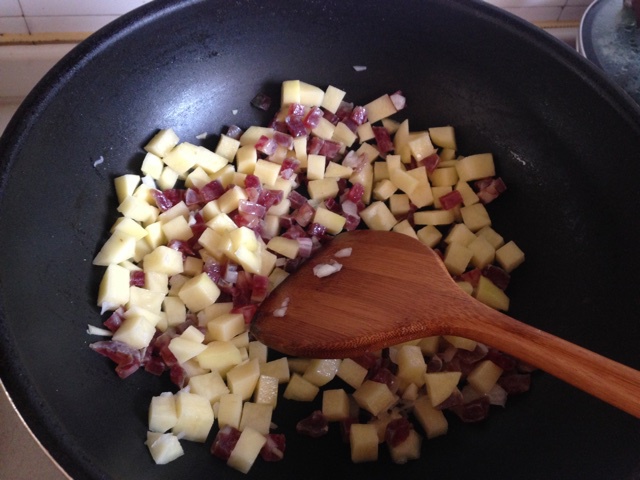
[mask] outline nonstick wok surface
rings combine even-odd
[[[210,456],[207,446],[183,442],[187,454],[167,466],[154,466],[144,444],[149,398],[172,388],[168,380],[140,372],[123,381],[116,376],[111,362],[88,349],[87,323],[100,324],[95,298],[102,271],[91,264],[117,214],[112,178],[139,168],[145,143],[160,128],[173,127],[183,140],[192,141],[202,132],[221,133],[225,126],[263,124],[273,115],[251,108],[248,101],[261,90],[277,98],[281,81],[297,78],[322,87],[332,84],[347,91],[348,99],[359,104],[400,89],[407,97],[412,130],[447,124],[455,125],[461,155],[492,151],[509,191],[490,206],[495,228],[526,251],[527,262],[515,272],[511,288],[512,316],[639,369],[640,318],[637,273],[640,269],[639,241],[640,111],[623,92],[567,46],[527,24],[482,2],[438,0],[380,2],[306,1],[155,1],[111,23],[74,49],[34,88],[0,139],[0,376],[31,430],[71,476],[78,479],[246,478]],[[393,466],[383,448],[379,463],[353,465],[336,429],[319,441],[290,433],[285,462],[270,464],[258,461],[248,478],[409,478],[628,479],[640,477],[640,422],[542,373],[535,374],[531,391],[496,409],[483,424],[464,425],[451,418],[449,435],[425,442],[421,460]],[[273,420],[288,433],[311,407],[282,401]],[[355,72],[353,65],[366,65],[365,72]],[[214,147],[216,136],[202,142]]]

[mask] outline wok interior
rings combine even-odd
[[[510,291],[513,316],[636,368],[640,367],[636,346],[640,335],[635,278],[640,263],[636,253],[639,167],[635,159],[640,143],[639,112],[623,94],[563,44],[488,6],[464,1],[397,1],[392,6],[372,2],[306,2],[291,6],[272,0],[257,2],[164,2],[157,0],[110,25],[79,46],[41,82],[25,102],[0,142],[3,173],[0,226],[0,254],[2,379],[31,428],[70,475],[79,478],[244,478],[208,455],[207,447],[183,441],[187,455],[167,466],[155,467],[144,445],[149,398],[171,388],[169,381],[140,372],[123,382],[114,375],[112,363],[90,351],[86,325],[100,322],[94,299],[102,272],[90,263],[116,217],[112,178],[140,167],[142,146],[158,128],[173,127],[183,140],[192,141],[202,132],[217,134],[232,123],[243,127],[266,122],[274,112],[262,113],[249,106],[249,100],[260,90],[277,98],[281,80],[297,78],[322,87],[332,84],[347,91],[347,98],[359,104],[399,89],[407,96],[411,130],[447,124],[455,125],[461,155],[492,151],[509,193],[489,207],[497,229],[524,249],[528,261],[515,273]],[[421,460],[400,467],[391,464],[384,452],[379,464],[353,465],[335,427],[325,439],[315,440],[290,434],[285,463],[256,463],[250,478],[325,478],[330,475],[379,478],[395,475],[423,475],[435,478],[628,478],[638,475],[637,444],[640,439],[638,421],[541,373],[535,377],[531,393],[510,400],[505,411],[496,408],[486,423],[465,426],[452,419],[448,436],[425,443]],[[293,432],[296,421],[311,412],[311,406],[282,402],[273,417],[282,432]],[[363,73],[353,70],[354,64],[368,67]],[[214,147],[215,136],[203,142]]]

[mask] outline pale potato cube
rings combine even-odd
[[[411,159],[411,150],[408,144],[409,138],[410,138],[409,123],[408,119],[405,119],[399,126],[394,136],[394,149],[395,153],[400,155],[402,162],[406,164],[410,163]]]
[[[414,213],[414,223],[417,225],[430,225],[434,226],[441,225],[449,225],[455,222],[454,214],[452,210],[426,210],[424,211],[419,211]]]
[[[175,357],[177,361],[181,364],[195,357],[201,353],[206,349],[206,345],[179,337],[175,337],[169,342],[168,348]]]
[[[510,241],[495,251],[495,258],[498,263],[505,271],[510,272],[524,262],[525,258],[524,252],[512,241]]]
[[[184,455],[184,452],[180,444],[178,437],[172,434],[168,433],[147,432],[147,439],[145,443],[146,444],[155,463],[159,465],[164,465]]]
[[[229,216],[225,213],[220,213],[207,222],[206,225],[213,230],[221,234],[226,234],[237,229],[237,226]],[[228,242],[221,245],[220,248],[225,249],[230,249],[230,239],[225,235],[224,240]]]
[[[200,354],[196,358],[201,368],[212,370],[216,370],[223,376],[232,368],[240,363],[242,359],[239,349],[232,342],[218,341],[213,341],[207,344],[207,348]]]
[[[356,171],[348,180],[353,184],[359,183],[364,186],[364,193],[362,197],[362,201],[366,204],[370,202],[372,190],[373,190],[373,167],[369,164],[365,164],[360,171]]]
[[[212,407],[208,399],[197,394],[180,391],[175,396],[177,419],[176,423],[172,429],[173,435],[181,435],[183,439],[201,443],[205,442],[213,424],[214,420],[214,415]]]
[[[466,206],[474,204],[479,202],[479,198],[475,192],[469,184],[465,181],[459,180],[454,189],[459,192],[462,197],[463,203]]]
[[[228,425],[238,429],[240,424],[243,406],[243,401],[241,395],[232,393],[222,394],[219,400],[219,404],[217,414],[218,425],[220,429]]]
[[[325,118],[320,118],[317,126],[312,129],[312,135],[316,136],[325,140],[332,140],[335,129],[335,125]]]
[[[248,346],[249,358],[252,359],[257,359],[260,364],[267,363],[268,349],[266,345],[256,340],[249,342]]]
[[[266,441],[266,437],[262,434],[251,428],[245,428],[242,432],[238,440],[227,461],[227,465],[243,473],[248,473],[259,454]]]
[[[303,378],[308,381],[320,387],[325,385],[331,381],[335,377],[341,363],[341,359],[311,359],[304,373]]]
[[[250,145],[246,145],[239,148],[236,153],[236,166],[238,173],[253,174],[258,158],[257,151],[254,146]]]
[[[155,324],[150,321],[142,315],[133,315],[124,320],[112,337],[113,341],[121,341],[136,349],[141,349],[147,347],[153,338],[156,330]]]
[[[448,422],[442,411],[435,408],[428,396],[421,396],[414,402],[413,413],[426,434],[428,439],[431,439],[446,434],[448,430]]]
[[[472,351],[477,347],[477,341],[459,336],[446,335],[442,337],[452,345],[457,348],[465,350]]]
[[[161,158],[165,164],[179,175],[183,175],[196,164],[195,155],[196,157],[196,146],[187,142],[185,142],[177,145]]]
[[[189,219],[190,212],[189,209],[184,201],[180,201],[180,202],[174,205],[169,209],[159,215],[158,220],[165,223],[177,217],[181,216],[185,218],[185,220]]]
[[[461,207],[460,212],[464,223],[472,232],[476,232],[484,227],[491,225],[491,220],[487,211],[484,205],[480,203],[477,203],[472,205]]]
[[[235,366],[227,372],[226,378],[231,393],[239,393],[243,400],[248,400],[252,396],[260,375],[260,371],[259,364],[257,359],[253,359]]]
[[[129,287],[130,271],[123,267],[115,264],[110,264],[105,271],[100,284],[97,300],[97,305],[102,308],[102,312],[115,310],[119,307],[125,305],[129,300],[130,291]]]
[[[444,239],[445,243],[449,244],[456,243],[462,245],[466,247],[477,238],[475,234],[464,224],[455,224]]]
[[[244,332],[236,336],[230,340],[231,342],[239,348],[248,348],[250,342],[249,339],[249,333],[246,329]]]
[[[143,160],[141,167],[141,172],[147,176],[155,180],[159,179],[164,168],[164,164],[161,158],[151,152],[147,152]]]
[[[344,389],[331,389],[323,391],[322,404],[322,412],[328,421],[340,421],[349,418],[350,412],[350,404],[349,397]]]
[[[209,183],[210,183],[211,179],[207,173],[200,167],[196,167],[191,171],[189,172],[185,180],[185,186],[188,188],[194,188],[200,189]]]
[[[346,218],[325,208],[319,208],[314,212],[313,222],[321,225],[326,228],[328,233],[333,234],[337,234],[341,232],[346,222]]]
[[[326,110],[332,113],[336,113],[337,110],[346,94],[346,92],[335,87],[330,84],[325,91],[324,95],[323,100],[320,106]]]
[[[368,372],[367,369],[362,366],[352,359],[346,357],[340,364],[336,376],[352,387],[356,389],[362,384]]]
[[[463,158],[458,161],[455,168],[456,168],[460,180],[467,182],[484,178],[495,176],[495,168],[492,154],[490,153],[471,155]]]
[[[321,179],[308,181],[308,191],[311,199],[318,201],[322,201],[328,198],[334,198],[339,192],[339,186],[336,178],[325,178]]]
[[[393,446],[389,446],[389,451],[392,461],[397,464],[403,464],[410,460],[416,460],[420,457],[422,438],[415,430],[411,429],[407,438],[400,444]]]
[[[467,245],[467,248],[472,251],[473,255],[471,259],[471,264],[475,267],[481,269],[494,262],[496,251],[489,241],[482,237],[476,237],[472,242]]]
[[[148,245],[152,250],[158,247],[167,243],[167,240],[164,236],[162,229],[162,223],[158,221],[149,224],[144,227],[147,234],[143,239]]]
[[[279,236],[271,238],[265,247],[270,250],[276,253],[291,259],[293,259],[297,256],[299,249],[299,244],[297,240]]]
[[[397,217],[402,217],[408,214],[411,208],[410,205],[409,196],[406,194],[399,194],[397,193],[392,195],[389,199],[389,208],[393,215]]]
[[[118,202],[120,205],[127,196],[132,196],[139,184],[141,179],[139,175],[129,174],[125,174],[114,179],[114,185]]]
[[[136,238],[129,235],[121,231],[116,230],[103,245],[93,261],[93,265],[102,266],[107,266],[110,264],[119,264],[132,258],[135,254]]]
[[[353,397],[359,406],[375,416],[384,410],[388,409],[397,401],[397,397],[390,391],[386,384],[381,383],[369,380],[365,380],[353,393]]]
[[[128,217],[119,217],[114,224],[111,230],[111,234],[116,231],[120,231],[125,234],[130,236],[138,240],[145,237],[148,233],[142,225],[136,221]]]
[[[239,205],[241,200],[247,200],[247,195],[245,191],[242,187],[236,185],[232,188],[228,190],[221,196],[217,199],[218,207],[222,213],[227,214],[237,209]]]
[[[365,223],[371,230],[390,231],[397,222],[395,217],[384,202],[378,201],[374,201],[362,210],[360,212],[360,216]]]
[[[297,373],[303,375],[311,360],[308,358],[304,358],[288,357],[287,359],[289,368],[291,372]]]
[[[451,187],[456,185],[459,179],[457,171],[455,167],[444,167],[442,168],[438,168],[430,174],[431,185],[436,187],[447,186]]]
[[[148,152],[150,152],[159,157],[163,157],[179,143],[179,136],[170,128],[168,129],[163,129],[156,133],[149,142],[145,145],[144,149]]]
[[[281,165],[262,159],[260,159],[256,162],[253,174],[257,176],[261,181],[265,185],[269,186],[274,185],[277,179],[281,169]]]
[[[417,234],[413,227],[407,219],[406,219],[393,226],[392,231],[406,235],[411,237],[415,239],[419,239],[418,238]]]
[[[214,303],[221,293],[219,288],[207,274],[203,272],[199,275],[189,280],[183,285],[178,294],[179,298],[184,302],[187,308],[193,312],[197,312]]]
[[[477,392],[485,394],[491,390],[503,372],[503,369],[490,360],[485,360],[477,364],[475,368],[468,374],[467,379],[468,382]]]
[[[269,279],[269,283],[268,292],[270,293],[288,277],[290,274],[283,269],[279,267],[275,267],[269,275],[268,274]]]
[[[442,234],[437,228],[432,225],[428,225],[416,231],[417,238],[428,247],[433,248],[439,244],[442,238]]]
[[[469,248],[457,243],[450,243],[445,250],[444,259],[444,264],[451,275],[460,275],[465,271],[474,253]]]
[[[399,169],[390,169],[389,172],[390,179],[397,188],[402,191],[410,195],[412,195],[415,190],[420,187],[420,180],[412,175],[403,170]]]
[[[403,416],[396,410],[394,409],[388,412],[382,412],[377,416],[370,419],[367,423],[376,427],[378,438],[378,443],[380,444],[385,442],[386,430],[389,423],[393,420],[401,418]]]
[[[417,161],[419,161],[435,153],[436,150],[432,143],[431,139],[428,132],[419,132],[419,133],[412,135],[407,142],[412,155]]]
[[[165,313],[168,326],[171,327],[176,326],[182,323],[186,320],[186,307],[183,301],[178,297],[174,297],[168,296],[163,299],[163,306],[162,308]]]
[[[352,424],[350,428],[350,432],[349,436],[350,442],[351,458],[352,462],[357,463],[376,461],[378,458],[378,439],[377,430],[375,426],[371,424]]]
[[[453,187],[449,186],[432,186],[431,189],[432,195],[434,200],[433,203],[434,208],[438,209],[442,209],[442,204],[440,200],[441,197],[451,192]]]
[[[159,179],[157,179],[157,184],[160,190],[165,190],[169,189],[174,188],[180,176],[180,174],[171,168],[166,165],[161,174]]]
[[[325,92],[317,86],[300,81],[300,103],[305,106],[311,107],[316,106],[320,106],[323,101]]]
[[[163,433],[173,428],[177,421],[177,415],[174,395],[170,392],[166,392],[156,396],[152,397],[149,409],[148,419],[149,431]]]
[[[185,241],[190,239],[193,235],[193,232],[190,227],[187,221],[184,217],[180,216],[162,224],[162,229],[165,236],[168,240],[181,240]]]
[[[504,243],[504,238],[489,226],[485,226],[475,233],[478,237],[482,237],[486,239],[496,250],[503,246],[505,242]]]
[[[258,404],[264,404],[269,405],[272,409],[276,407],[277,403],[279,379],[277,378],[261,374],[256,385],[253,397],[254,402]]]
[[[156,248],[150,253],[144,256],[143,261],[143,268],[145,272],[149,271],[153,271],[166,274],[170,276],[183,272],[184,267],[183,264],[182,253],[171,248],[161,245]]]
[[[347,179],[351,177],[353,173],[353,168],[332,161],[328,163],[325,171],[324,176],[328,178],[342,178]]]
[[[426,337],[419,340],[418,344],[424,356],[432,356],[438,352],[438,349],[440,340],[440,336],[429,336],[431,337]]]
[[[431,400],[431,404],[435,407],[439,405],[451,395],[457,387],[461,377],[461,372],[436,372],[434,373],[426,373],[423,375],[426,386],[428,396]]]
[[[384,178],[377,182],[372,192],[373,196],[376,200],[384,201],[390,198],[397,190],[397,188],[390,179]],[[380,164],[387,165],[381,162],[377,162],[376,165]],[[374,177],[375,175],[375,168],[374,170]]]
[[[185,258],[183,266],[183,273],[188,276],[195,276],[203,271],[204,261],[200,258],[189,256]]]
[[[347,125],[342,122],[338,122],[335,127],[331,138],[333,141],[338,142],[349,148],[355,143],[358,137],[356,133],[351,130]]]
[[[286,357],[282,357],[265,363],[260,363],[260,371],[261,375],[273,377],[277,379],[279,384],[285,383],[290,380],[290,376],[289,363]]]
[[[481,302],[489,306],[498,310],[507,311],[510,303],[509,298],[505,293],[490,280],[484,276],[480,276],[474,293],[474,297]]]
[[[397,374],[398,378],[407,383],[412,383],[419,387],[421,387],[424,383],[424,376],[427,369],[426,363],[420,347],[416,345],[403,345],[397,353],[396,362],[398,366],[398,370]]]
[[[377,161],[372,164],[374,169],[374,182],[379,182],[383,180],[389,180],[389,173],[388,164],[383,161]]]
[[[222,133],[215,150],[215,153],[224,157],[229,161],[233,161],[234,157],[235,157],[240,146],[239,140],[232,138]]]
[[[211,340],[227,341],[244,332],[245,328],[244,317],[242,313],[225,313],[208,321],[206,325]]]
[[[300,163],[300,168],[306,168],[307,164],[308,155],[307,154],[307,136],[302,136],[300,137],[294,138],[294,147],[295,157]]]
[[[453,126],[444,126],[440,127],[433,127],[429,128],[429,134],[432,142],[439,147],[451,149],[456,151],[457,147],[455,137],[455,132]]]
[[[301,84],[300,80],[288,80],[282,82],[281,89],[281,106],[286,106],[293,103],[300,103],[300,84]]]
[[[323,179],[326,166],[326,156],[322,155],[313,154],[309,154],[307,158],[307,176],[308,180],[316,180]]]
[[[223,395],[230,393],[229,389],[218,371],[213,371],[189,377],[188,385],[191,392],[199,395],[207,399],[212,404],[213,404],[219,401]]]
[[[251,428],[265,435],[269,433],[273,411],[273,407],[269,404],[249,402],[244,402],[239,429],[241,431],[247,428]]]
[[[126,306],[128,310],[132,310],[134,306],[156,314],[160,313],[163,301],[165,297],[165,293],[151,291],[147,289],[135,286],[130,286],[129,301]]]
[[[416,179],[418,182],[417,186],[410,192],[408,194],[411,201],[417,208],[422,208],[434,204],[434,196],[431,189],[426,167],[419,167],[407,171],[408,175]]]
[[[319,387],[305,379],[299,373],[294,373],[291,377],[283,394],[284,399],[309,402],[313,401],[319,392]]]
[[[378,121],[395,114],[397,110],[389,95],[387,93],[363,106],[368,114],[367,115],[368,121],[372,124]]]

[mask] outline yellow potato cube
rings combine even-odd
[[[397,221],[393,214],[389,209],[386,204],[380,201],[376,201],[371,203],[360,212],[361,218],[370,229],[375,230],[390,231],[397,222]]]
[[[369,122],[365,122],[357,127],[356,132],[357,133],[359,142],[363,144],[366,142],[375,138],[371,123]]]
[[[178,295],[190,311],[197,312],[201,310],[215,302],[221,293],[219,288],[207,274],[203,272],[199,275],[187,281],[180,290]]]
[[[517,246],[515,242],[511,241],[498,249],[495,253],[496,259],[499,264],[505,271],[510,272],[524,262],[525,258],[524,252]]]
[[[279,236],[271,238],[265,247],[270,250],[276,253],[284,256],[288,258],[293,259],[297,256],[299,249],[299,244],[296,240]]]
[[[330,121],[325,118],[320,118],[318,125],[312,129],[313,136],[314,135],[325,140],[331,140],[333,136],[335,130],[335,126]]]
[[[242,431],[248,428],[254,429],[264,435],[269,434],[273,410],[272,405],[264,403],[244,402],[239,429]]]
[[[308,180],[316,180],[323,179],[326,166],[326,157],[323,155],[309,154],[307,158],[307,176]]]
[[[145,145],[144,149],[148,152],[150,152],[159,157],[163,157],[178,144],[179,138],[175,132],[171,129],[162,129]]]
[[[397,188],[390,179],[386,178],[377,182],[372,192],[373,196],[376,200],[384,201],[390,198],[397,190]],[[377,162],[376,165],[380,164],[385,165],[381,162]]]
[[[282,396],[286,399],[300,401],[305,401],[309,402],[314,400],[319,391],[319,387],[305,379],[299,373],[294,373],[291,378]]]
[[[424,376],[427,369],[426,363],[422,352],[419,346],[415,345],[403,345],[399,350],[397,354],[396,361],[398,368],[397,377],[407,383],[412,383],[419,387],[421,387],[424,383]]]
[[[218,207],[222,213],[227,214],[237,209],[241,200],[246,200],[247,196],[244,189],[236,185],[232,188],[228,190],[221,196],[217,199]]]
[[[150,253],[144,256],[143,261],[143,268],[145,272],[152,271],[166,274],[170,276],[183,272],[183,265],[182,254],[178,251],[162,245],[156,248]]]
[[[139,184],[141,179],[139,175],[129,174],[125,174],[114,179],[114,183],[117,199],[119,204],[123,202],[126,197],[132,196]]]
[[[279,384],[285,383],[290,380],[290,375],[289,364],[286,357],[282,357],[265,363],[260,363],[260,371],[261,375],[273,377],[277,379]]]
[[[355,389],[357,389],[363,382],[368,372],[368,370],[350,358],[345,358],[340,364],[336,376]]]
[[[225,158],[229,161],[233,161],[234,157],[235,157],[240,146],[240,141],[223,134],[221,135],[215,150],[215,153]]]
[[[119,307],[128,303],[130,291],[129,286],[130,273],[127,269],[116,264],[110,264],[105,271],[100,284],[97,299],[97,305],[102,308],[102,312],[115,310]]]
[[[256,385],[260,375],[260,369],[257,359],[254,359],[242,364],[237,365],[227,372],[227,384],[229,387],[231,392],[240,394],[243,400],[248,400],[253,394]]]
[[[340,143],[344,145],[348,148],[352,146],[358,138],[357,134],[350,129],[347,125],[342,122],[338,122],[333,131],[332,140]]]
[[[339,192],[339,186],[336,178],[324,178],[322,179],[312,180],[308,182],[308,191],[311,199],[319,201],[322,201],[326,199],[335,197]]]
[[[364,106],[367,113],[368,121],[372,124],[396,113],[397,111],[389,95],[386,94],[370,102]]]
[[[421,132],[411,136],[407,142],[412,155],[417,161],[419,161],[431,155],[436,152],[436,150],[432,143],[428,132]]]
[[[503,372],[503,369],[490,360],[483,360],[467,375],[467,381],[477,392],[485,394],[491,390]]]
[[[509,297],[498,287],[490,280],[484,276],[480,276],[477,286],[473,294],[476,299],[489,306],[498,310],[507,311],[509,307]]]
[[[487,226],[491,226],[491,220],[487,211],[484,205],[480,203],[477,203],[472,205],[462,207],[460,211],[463,221],[472,232],[476,232],[482,228]]]
[[[107,266],[110,264],[118,264],[130,259],[134,256],[135,252],[136,242],[135,238],[121,231],[116,230],[103,245],[93,261],[93,264],[99,266]]]
[[[369,424],[351,424],[349,439],[350,437],[351,460],[355,463],[374,461],[378,460],[378,437],[375,425]]]
[[[346,92],[335,87],[330,84],[325,91],[323,99],[321,106],[326,110],[332,113],[336,112],[346,94]]]
[[[201,353],[196,358],[201,368],[212,370],[217,370],[223,377],[232,368],[237,365],[242,361],[240,350],[232,342],[224,341],[213,341],[207,344],[207,348]]]
[[[460,275],[465,271],[474,253],[468,248],[463,245],[456,243],[450,243],[445,250],[444,259],[444,264],[451,275]]]
[[[438,187],[441,186],[452,186],[457,185],[459,179],[458,177],[458,173],[455,167],[445,167],[441,168],[437,168],[430,174],[431,184]]]
[[[494,261],[496,255],[496,251],[489,241],[482,237],[476,237],[472,242],[467,245],[467,248],[472,251],[473,255],[471,259],[471,264],[475,267],[481,269],[490,264]]]
[[[302,105],[310,107],[315,106],[319,106],[322,104],[324,96],[324,91],[318,87],[304,82],[300,81],[300,102]]]
[[[436,372],[434,373],[427,373],[423,374],[428,396],[430,398],[432,406],[436,407],[448,398],[449,398],[454,391],[456,389],[461,377],[461,372]]]
[[[155,324],[150,321],[142,315],[133,315],[124,320],[112,337],[113,341],[121,341],[136,349],[141,349],[147,347],[150,343],[156,331]]]
[[[447,235],[444,240],[446,244],[450,244],[455,243],[462,245],[466,247],[477,238],[475,234],[464,224],[455,224],[451,229]]]
[[[486,239],[496,250],[503,246],[505,242],[504,241],[503,237],[494,230],[489,226],[485,226],[475,233],[478,237],[482,237]]]
[[[318,208],[315,213],[312,221],[326,227],[328,233],[333,234],[337,234],[341,232],[346,222],[346,217],[342,216],[325,208]]]
[[[235,428],[239,428],[242,413],[243,403],[242,397],[238,394],[228,393],[229,394],[224,394],[220,397],[217,417],[219,429],[229,425]]]
[[[250,145],[244,145],[237,150],[236,157],[236,166],[238,173],[253,174],[258,159],[257,152],[254,146]]]
[[[172,188],[176,185],[180,175],[176,171],[166,165],[161,174],[159,179],[157,179],[157,184],[160,190],[164,190]]]
[[[346,179],[350,178],[353,174],[353,168],[331,161],[328,164],[324,173],[324,176],[328,178],[342,178]]]
[[[174,218],[167,222],[162,224],[162,230],[165,238],[169,240],[181,240],[185,241],[189,239],[194,235],[186,219],[181,216],[177,216],[179,217]]]
[[[483,154],[478,154],[465,157],[458,161],[455,168],[456,168],[460,180],[467,182],[484,178],[495,176],[495,167],[492,153],[485,153]]]
[[[349,178],[349,182],[353,184],[357,183],[363,185],[364,189],[364,192],[362,197],[362,201],[366,204],[370,202],[372,192],[373,188],[373,168],[371,164],[365,164],[359,172],[357,171]]]
[[[251,428],[246,428],[241,434],[227,461],[227,465],[243,473],[248,473],[259,454],[263,446],[266,441],[266,437],[262,434]]]
[[[454,223],[455,219],[454,214],[452,210],[427,210],[423,211],[419,211],[414,213],[414,223],[417,225],[448,225]]]
[[[260,364],[267,363],[268,349],[266,345],[256,340],[255,340],[248,343],[249,358],[252,359],[256,358]],[[261,373],[262,375],[262,368]]]
[[[466,181],[460,180],[456,184],[455,189],[461,194],[463,201],[463,205],[468,206],[479,202],[479,198],[475,192],[469,184]]]
[[[195,357],[201,353],[206,349],[206,345],[179,337],[175,337],[169,342],[168,348],[175,357],[177,361],[181,364]]]
[[[442,239],[442,234],[437,228],[432,225],[427,225],[416,232],[418,239],[423,243],[433,249]]]
[[[180,444],[178,437],[169,433],[159,433],[149,431],[147,434],[146,444],[153,459],[156,464],[160,465],[167,464],[185,454]]]
[[[236,336],[244,332],[245,328],[244,317],[242,313],[225,313],[208,321],[206,325],[209,335],[209,339],[213,340],[228,341],[232,339]]]
[[[255,165],[253,174],[257,176],[264,185],[270,186],[274,185],[280,173],[281,165],[262,159],[258,159]]]
[[[418,239],[417,233],[415,231],[413,227],[407,219],[406,219],[393,226],[392,231],[406,235],[416,239]]]
[[[281,106],[287,106],[292,103],[300,103],[300,84],[301,84],[300,80],[288,80],[282,82],[281,89]]]
[[[161,158],[151,152],[147,152],[143,160],[141,167],[141,172],[155,180],[159,179],[164,168],[164,164]]]
[[[413,411],[414,415],[425,432],[428,439],[430,439],[447,434],[448,429],[448,423],[442,411],[435,408],[428,396],[421,396],[415,401]]]
[[[201,443],[205,442],[213,424],[214,420],[214,413],[210,402],[205,398],[196,394],[180,391],[175,396],[176,405],[177,421],[172,430],[173,435],[181,435],[183,439]]]
[[[419,167],[407,171],[407,174],[417,180],[417,185],[412,191],[408,193],[409,198],[414,205],[418,208],[422,208],[434,204],[434,197],[429,180],[426,168],[424,167]]]
[[[163,433],[173,428],[177,421],[177,415],[174,395],[168,391],[158,396],[152,397],[149,410],[148,421],[149,431]]]
[[[279,382],[277,378],[261,374],[256,385],[253,397],[254,403],[268,405],[272,409],[276,407],[278,394],[278,386]]]
[[[207,399],[212,405],[220,400],[222,396],[228,394],[230,391],[219,372],[217,370],[189,377],[188,384],[191,392],[199,395]]]
[[[358,405],[373,415],[377,415],[384,410],[388,409],[397,401],[397,397],[390,391],[386,384],[376,382],[369,380],[365,380],[356,390],[353,394],[353,397]]]
[[[440,147],[456,150],[457,146],[455,138],[455,132],[453,126],[444,126],[440,127],[433,127],[429,128],[429,134],[431,139],[434,144]]]
[[[350,414],[350,404],[349,397],[344,389],[331,389],[323,391],[322,404],[322,412],[328,421],[340,421],[349,418]]]
[[[339,368],[342,359],[311,359],[304,373],[303,378],[311,383],[320,387],[325,385],[331,381],[335,376]]]
[[[477,347],[477,341],[462,337],[449,335],[446,335],[442,337],[452,345],[457,348],[472,351]]]

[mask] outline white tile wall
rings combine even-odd
[[[144,4],[152,0],[0,0],[0,33],[16,33],[33,34],[49,32],[91,32],[101,27],[118,16]],[[485,0],[490,3],[532,22],[577,21],[592,0]]]

